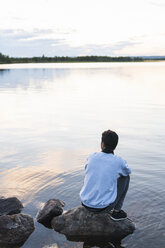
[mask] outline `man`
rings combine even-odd
[[[111,212],[111,218],[114,220],[121,220],[126,218],[127,214],[121,209],[129,186],[129,181],[130,179],[129,175],[131,171],[127,164],[121,157],[114,155],[114,151],[118,143],[118,136],[115,132],[111,130],[107,130],[102,133],[101,147],[102,151],[100,152],[93,153],[88,157],[87,162],[85,166],[85,175],[84,184],[81,190],[80,195],[82,205],[91,211],[96,212],[106,211]]]

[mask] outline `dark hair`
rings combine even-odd
[[[105,145],[105,149],[103,151],[107,153],[113,153],[113,152],[115,149],[118,143],[118,137],[117,133],[111,130],[106,130],[108,131],[104,131],[102,134],[102,141],[104,144]]]

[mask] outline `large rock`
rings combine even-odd
[[[116,241],[121,240],[128,235],[133,233],[135,226],[133,222],[128,218],[123,220],[117,221],[113,221],[110,217],[110,213],[94,213],[88,210],[84,206],[80,206],[70,210],[59,216],[54,218],[51,223],[54,230],[61,233],[66,235],[69,240],[77,240],[81,241],[88,239],[99,239],[99,238],[111,241]]]
[[[23,207],[22,203],[15,197],[12,197],[8,198],[0,198],[0,216],[3,215],[9,215],[16,214],[20,213]]]
[[[31,216],[22,214],[17,214],[13,215],[6,215],[0,216],[0,247],[7,247],[22,246],[27,239],[34,230],[34,224],[33,219]]]
[[[63,201],[56,199],[50,199],[45,203],[43,207],[37,214],[36,218],[38,222],[49,228],[53,228],[51,226],[51,220],[55,217],[61,215],[63,212],[63,208],[65,204]]]

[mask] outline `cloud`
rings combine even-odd
[[[134,36],[125,40],[118,41],[114,42],[106,42],[98,44],[94,42],[86,42],[86,44],[81,44],[77,43],[73,44],[71,37],[73,37],[70,32],[75,32],[76,36],[78,37],[76,30],[72,30],[46,29],[34,29],[30,31],[25,31],[22,29],[8,29],[4,30],[0,30],[0,52],[7,55],[15,57],[26,57],[41,56],[43,55],[52,57],[57,56],[84,56],[88,55],[109,56],[130,56],[153,55],[164,55],[164,43],[163,34],[155,36],[144,35],[138,36]],[[160,40],[162,41],[162,45],[160,44]]]
[[[164,40],[161,35],[164,29],[165,16],[164,13],[165,0],[124,0],[112,1],[108,0],[98,1],[90,0],[92,1],[85,0],[81,2],[74,0],[69,1],[65,0],[32,0],[27,1],[17,0],[4,0],[2,6],[3,11],[0,16],[0,52],[4,52],[11,55],[24,56],[40,55],[44,52],[46,56],[53,53],[60,55],[68,55],[73,51],[72,57],[79,54],[88,54],[92,53],[112,55],[115,54],[131,54],[144,54],[148,53],[152,54],[157,52],[164,56]],[[145,46],[140,46],[137,42],[145,43]],[[132,39],[133,36],[138,37],[137,41]],[[140,38],[146,34],[147,38]],[[31,42],[34,41],[34,50]],[[9,40],[10,46],[7,48]],[[11,42],[13,40],[13,48]],[[39,46],[41,50],[39,53]],[[26,47],[27,51],[23,48]],[[20,53],[21,49],[23,53]],[[129,50],[131,46],[131,51]]]
[[[65,30],[41,29],[35,29],[31,31],[25,31],[21,29],[11,30],[12,29],[0,30],[0,42],[1,52],[10,56],[23,57],[42,56],[43,54],[46,56],[73,56],[90,55],[111,56],[116,55],[125,48],[133,47],[137,42],[133,40],[122,41],[110,44],[90,44],[73,46],[69,43],[67,39],[67,35],[70,34],[70,31]],[[76,32],[73,29],[72,32]]]
[[[90,55],[107,56],[120,56],[120,51],[128,47],[132,47],[137,44],[139,43],[135,41],[126,40],[128,41],[115,42],[117,43],[109,44],[100,45],[92,44],[88,44],[83,46],[75,47],[74,46],[74,50],[75,56],[84,55]],[[69,48],[73,50],[73,48],[71,47]]]
[[[22,29],[8,29],[0,30],[0,36],[1,38],[6,37],[6,38],[13,37],[15,39],[23,39],[34,38],[39,39],[43,37],[45,38],[47,37],[49,38],[53,36],[57,36],[62,35],[64,36],[69,35],[76,32],[76,30],[74,29],[49,29],[42,29],[36,28],[29,31]]]
[[[10,56],[21,57],[27,57],[40,56],[44,54],[48,56],[55,56],[55,54],[53,54],[52,43],[54,43],[58,44],[62,42],[63,44],[64,40],[62,39],[47,39],[25,40],[18,39],[15,37],[10,37],[12,38],[5,39],[5,38],[0,41],[1,52]],[[6,45],[7,43],[7,47]]]
[[[19,39],[34,38],[38,38],[44,35],[50,35],[54,33],[54,30],[50,29],[34,29],[30,31],[26,31],[22,29],[8,29],[4,30],[0,30],[0,34],[1,38],[5,37],[8,38],[12,37],[14,39]]]
[[[152,5],[159,7],[165,7],[165,3],[164,0],[163,1],[159,0],[153,1],[155,0],[151,1],[149,0],[149,3]]]
[[[25,56],[29,57],[34,56],[40,56],[44,54],[48,56],[53,56],[56,54],[52,55],[53,49],[52,44],[61,45],[65,43],[66,39],[65,40],[65,36],[70,32],[66,30],[62,30],[44,29],[35,29],[31,31],[25,31],[21,29],[17,29],[13,30],[11,29],[8,29],[4,30],[0,30],[0,52],[7,54],[10,56],[22,57]]]

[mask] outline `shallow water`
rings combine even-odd
[[[164,155],[165,139],[165,99],[164,95],[165,85],[165,62],[153,62],[148,63],[113,63],[67,64],[1,65],[0,76],[0,194],[6,197],[17,196],[23,203],[25,207],[23,211],[35,217],[38,210],[49,198],[58,198],[66,202],[65,210],[80,204],[79,193],[83,183],[84,173],[84,164],[89,153],[100,150],[100,138],[102,131],[110,128],[116,131],[120,137],[120,142],[115,152],[126,160],[132,169],[131,184],[124,206],[129,216],[136,224],[136,230],[134,234],[129,236],[122,241],[122,245],[128,248],[165,248],[165,209],[165,183],[164,179],[165,173],[164,165],[165,161]],[[23,246],[23,248],[40,248],[83,247],[83,242],[71,242],[66,240],[65,236],[47,229],[35,221],[36,229]]]

